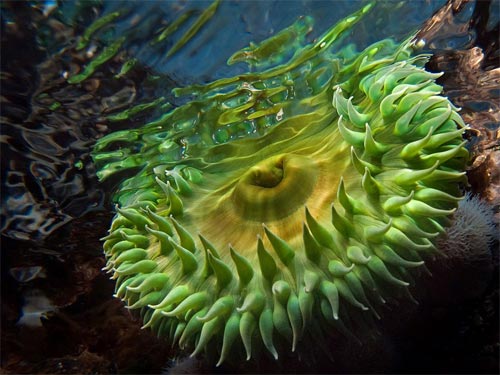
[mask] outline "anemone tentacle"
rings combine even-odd
[[[140,167],[139,173],[125,180],[116,196],[119,206],[104,245],[109,270],[117,281],[116,296],[124,300],[130,309],[141,309],[145,325],[196,355],[216,344],[219,365],[237,351],[248,360],[263,348],[275,359],[285,350],[298,350],[322,325],[351,336],[351,320],[377,318],[386,300],[407,295],[413,269],[423,268],[424,256],[436,251],[435,238],[443,231],[460,198],[459,184],[465,181],[464,166],[468,155],[461,136],[465,126],[452,103],[440,96],[442,89],[434,80],[440,75],[424,71],[427,55],[412,56],[416,48],[411,38],[399,45],[391,40],[383,40],[354,55],[351,47],[334,52],[335,41],[370,9],[370,4],[330,29],[315,43],[296,52],[289,62],[265,70],[177,90],[178,94],[190,93],[192,101],[130,133],[112,134],[98,141],[93,156],[102,167],[100,175],[103,179],[121,169]],[[118,142],[124,157],[118,157],[112,146]],[[289,32],[308,32],[294,27]]]

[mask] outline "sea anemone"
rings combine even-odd
[[[467,193],[464,199],[459,202],[458,208],[454,214],[452,224],[446,229],[446,233],[438,239],[437,246],[442,254],[446,256],[446,262],[452,266],[453,260],[468,264],[474,264],[486,261],[490,264],[492,255],[490,250],[494,242],[498,240],[498,236],[497,229],[495,225],[494,212],[491,206],[485,201],[480,199],[478,196]]]
[[[429,55],[412,55],[417,47],[411,38],[398,45],[394,40],[382,40],[357,53],[351,45],[334,52],[334,43],[372,7],[368,5],[335,25],[314,43],[298,48],[288,62],[264,70],[175,90],[176,95],[191,95],[188,102],[139,129],[117,131],[97,141],[93,155],[103,179],[122,171],[129,172],[116,195],[117,212],[104,243],[108,270],[116,281],[116,296],[126,301],[129,309],[140,309],[146,326],[195,355],[205,352],[220,363],[242,352],[247,359],[268,353],[275,358],[284,351],[307,351],[307,342],[317,342],[330,332],[349,333],[354,327],[379,316],[379,308],[390,299],[411,297],[408,287],[415,269],[425,269],[423,257],[436,251],[435,240],[443,232],[460,199],[460,183],[465,181],[464,167],[468,154],[461,136],[465,125],[434,79],[440,76],[423,69]],[[274,53],[254,45],[249,65],[264,66],[255,61]],[[309,28],[300,27],[287,29],[292,33],[307,33]],[[237,61],[244,61],[247,54],[240,53]]]

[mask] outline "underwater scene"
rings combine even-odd
[[[500,63],[500,1],[432,0],[406,1],[279,0],[151,1],[87,0],[83,1],[2,1],[1,10],[1,372],[8,374],[154,374],[242,373],[361,374],[386,373],[495,374],[499,372]]]

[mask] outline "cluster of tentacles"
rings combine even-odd
[[[358,53],[350,46],[334,53],[332,44],[369,10],[368,6],[334,26],[317,41],[298,50],[288,62],[265,70],[177,90],[177,94],[190,94],[193,99],[141,128],[113,133],[98,142],[93,153],[102,179],[128,168],[135,173],[123,182],[117,195],[118,209],[104,244],[107,266],[117,283],[116,296],[124,300],[130,309],[140,309],[146,325],[183,348],[218,358],[219,364],[241,351],[248,359],[266,350],[276,359],[281,351],[305,348],[301,343],[339,331],[345,334],[375,316],[387,300],[410,296],[411,269],[422,268],[425,255],[435,251],[435,240],[443,231],[460,198],[459,184],[465,180],[463,169],[468,156],[461,135],[465,127],[453,104],[440,95],[442,88],[434,82],[439,75],[424,70],[428,55],[411,56],[416,46],[408,40],[400,45],[385,39]]]

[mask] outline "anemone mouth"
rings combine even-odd
[[[280,219],[287,216],[304,205],[314,188],[317,178],[317,172],[314,162],[309,158],[302,156],[290,154],[276,156],[265,160],[248,170],[237,183],[231,195],[231,199],[236,211],[243,219],[264,222]]]
[[[153,135],[160,131],[157,122],[136,131],[129,150],[144,141],[143,152],[107,165],[112,174],[118,167],[144,165],[143,170],[123,183],[119,196],[120,207],[104,244],[109,269],[117,280],[116,295],[126,301],[130,308],[140,308],[146,325],[194,354],[215,351],[220,364],[235,352],[245,352],[247,360],[261,350],[255,350],[256,341],[276,359],[280,351],[294,349],[307,339],[321,342],[324,333],[332,329],[351,336],[350,327],[370,321],[388,298],[409,296],[410,269],[423,267],[422,256],[435,250],[434,239],[442,233],[460,198],[459,184],[465,180],[463,170],[467,153],[461,138],[464,124],[451,103],[439,96],[441,89],[434,81],[436,75],[424,71],[425,56],[410,57],[413,46],[407,42],[400,46],[385,40],[352,57],[348,51],[337,59],[322,51],[344,30],[369,9],[369,5],[330,30],[317,44],[297,54],[287,67],[208,84],[204,90],[192,88],[199,95],[195,107],[204,109],[193,114],[191,105],[177,108],[166,118],[175,124],[168,140]],[[249,125],[256,136],[217,142],[221,130],[237,132]],[[101,152],[113,140],[123,141],[123,133],[101,140],[97,147],[100,160],[116,157],[117,152]],[[188,145],[180,150],[172,139]],[[189,135],[198,142],[185,142]]]

